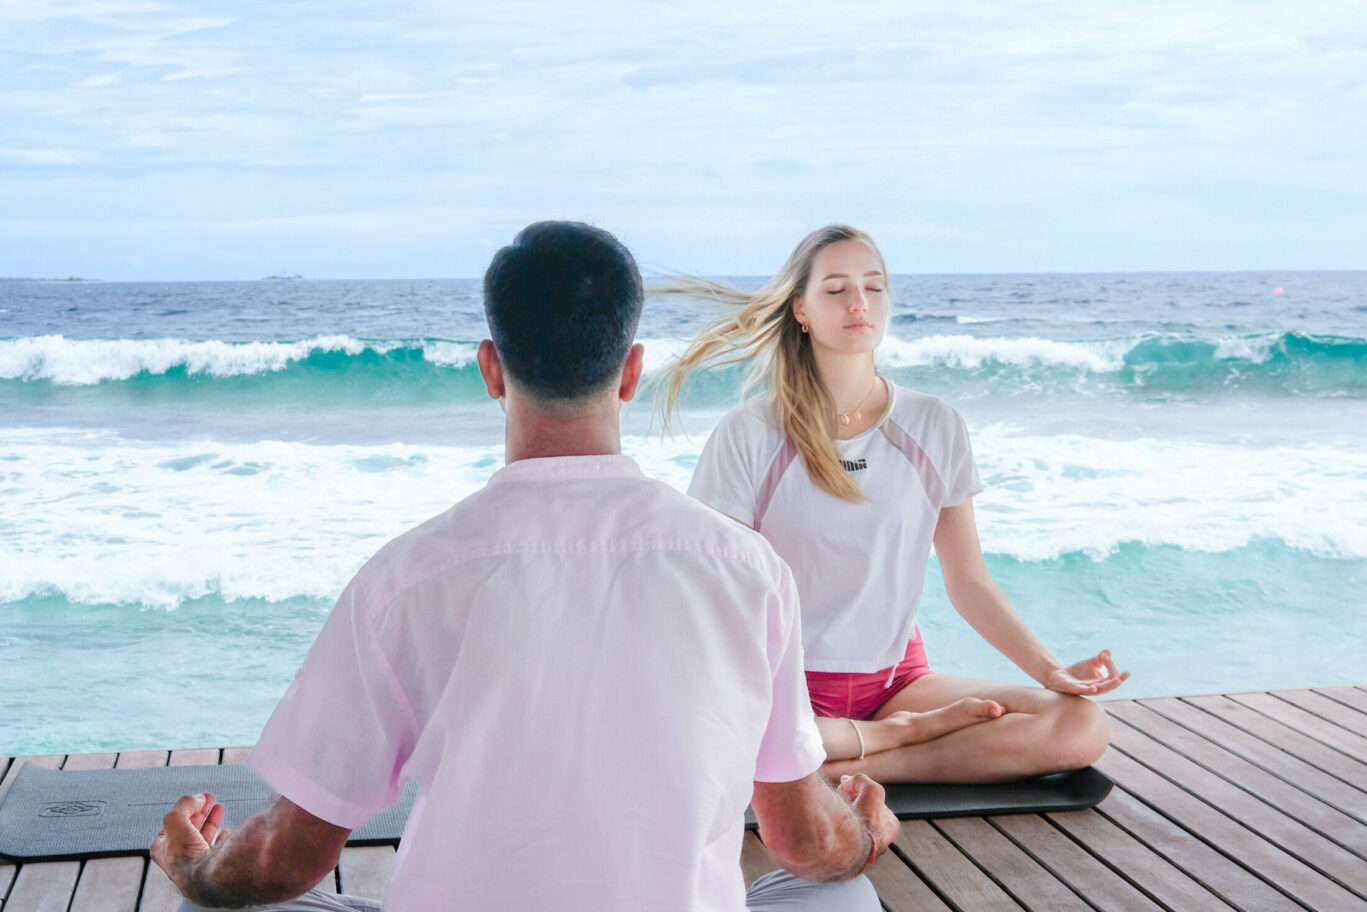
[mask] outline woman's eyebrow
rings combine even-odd
[[[827,279],[849,279],[849,272],[834,272],[829,275],[822,275],[822,282],[826,282]],[[865,276],[878,275],[883,275],[882,269],[869,269],[869,271],[864,273]]]

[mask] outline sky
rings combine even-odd
[[[626,2],[143,2],[139,0],[3,0],[0,4],[0,276],[89,277],[111,280],[252,279],[285,272],[311,278],[476,277],[524,223],[544,218],[584,219],[618,233],[647,270],[741,276],[774,273],[803,234],[827,222],[848,222],[873,233],[894,273],[1309,269],[1367,269],[1367,5],[1353,0],[1112,0],[1108,2]]]

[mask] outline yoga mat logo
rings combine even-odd
[[[74,800],[43,805],[38,815],[42,817],[72,817],[95,816],[102,813],[105,805],[104,801],[86,801]]]

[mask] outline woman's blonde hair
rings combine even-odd
[[[875,243],[866,233],[845,225],[829,225],[807,235],[794,250],[780,271],[755,292],[749,294],[703,278],[679,277],[651,288],[650,295],[680,294],[736,306],[739,311],[710,323],[664,372],[661,410],[667,428],[686,381],[694,372],[703,368],[746,362],[742,398],[759,388],[766,389],[781,428],[794,446],[814,484],[831,495],[850,502],[864,502],[864,493],[842,466],[835,444],[835,402],[822,380],[809,340],[792,311],[792,302],[806,292],[814,259],[825,246],[852,239],[867,245],[878,257],[886,277],[886,267]]]

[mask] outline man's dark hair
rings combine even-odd
[[[610,232],[579,222],[544,221],[529,225],[494,256],[484,276],[484,305],[492,339],[505,371],[535,398],[559,400],[580,398],[603,389],[618,376],[633,341],[643,302],[643,281],[632,255]]]

